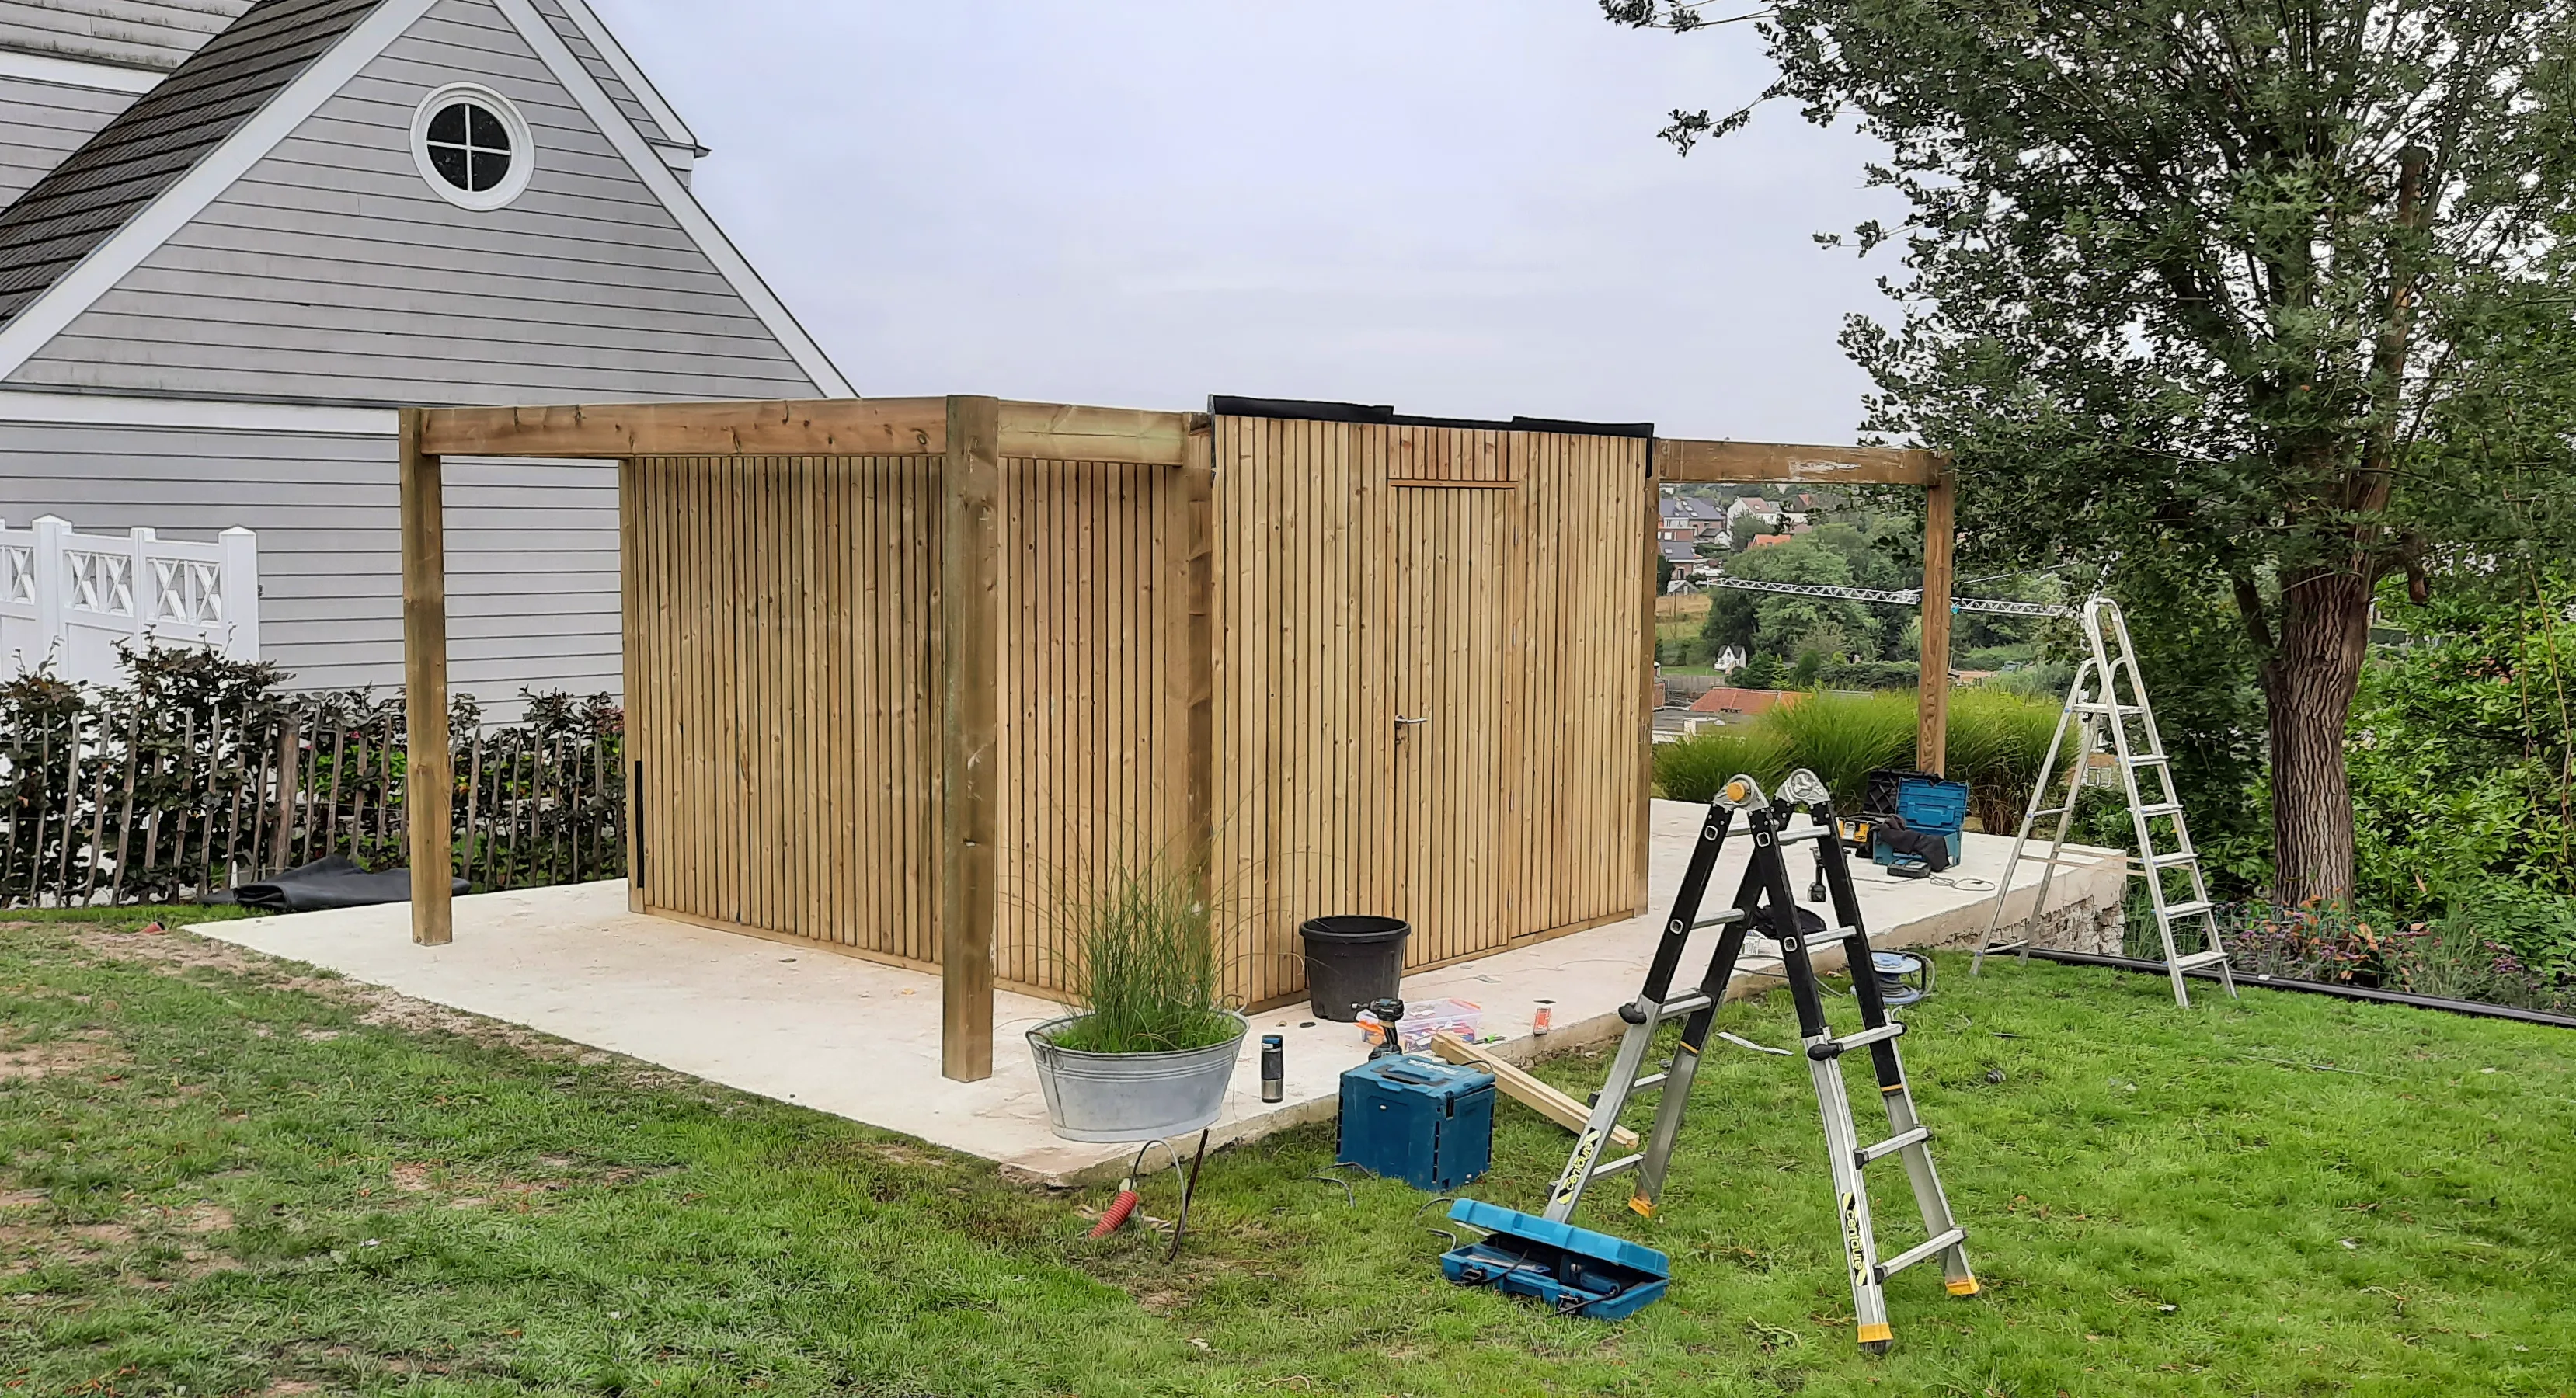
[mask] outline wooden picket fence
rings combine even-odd
[[[407,864],[406,741],[403,708],[350,694],[308,699],[264,696],[230,705],[156,706],[119,693],[94,703],[68,689],[51,711],[12,713],[0,740],[0,908],[59,907],[197,900],[337,853],[372,869]],[[625,868],[622,714],[604,700],[576,701],[537,695],[526,723],[484,726],[466,709],[453,724],[455,870],[479,891],[623,877]]]

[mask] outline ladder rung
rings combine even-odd
[[[1915,1264],[1940,1254],[1950,1248],[1963,1244],[1967,1236],[1964,1229],[1953,1228],[1878,1265],[1875,1270],[1877,1279],[1881,1282]]]
[[[2066,813],[2070,807],[2060,806],[2031,812],[2031,819],[2036,820],[2037,818],[2061,815]]]
[[[2178,816],[2183,814],[2184,808],[2180,803],[2157,803],[2138,807],[2136,813],[2142,819],[2152,819],[2167,816]]]
[[[2027,938],[2003,943],[1990,944],[1981,948],[1981,954],[1988,955],[2018,950],[2031,944]]]
[[[2153,754],[2131,754],[2127,759],[2128,764],[2133,767],[2166,765],[2170,759],[2166,754],[2157,753]]]
[[[2148,867],[2159,869],[2171,868],[2196,862],[2197,858],[2196,851],[2186,848],[2175,852],[2149,856],[2144,861]]]
[[[1889,1139],[1854,1151],[1857,1166],[1866,1166],[1874,1161],[1896,1153],[1908,1147],[1928,1141],[1931,1136],[1929,1128],[1919,1126]]]
[[[1830,836],[1835,832],[1832,826],[1818,825],[1801,829],[1777,833],[1774,838],[1778,845],[1785,846],[1796,843],[1810,842]]]
[[[2145,712],[2143,706],[2128,705],[2105,702],[2080,703],[2075,706],[2076,712],[2099,714],[2136,714]]]
[[[1658,1010],[1658,1019],[1670,1019],[1693,1013],[1708,1006],[1711,1002],[1705,993],[1693,991],[1666,1002]]]
[[[1640,1153],[1625,1156],[1599,1164],[1591,1173],[1590,1179],[1596,1180],[1633,1170],[1640,1166],[1646,1157]]]
[[[1745,915],[1742,910],[1730,908],[1690,924],[1693,931],[1708,927],[1729,924],[1741,920]]]
[[[2177,919],[2212,913],[2215,907],[2214,903],[2204,900],[2195,900],[2167,905],[2163,910],[2164,919],[2169,923]]]
[[[1629,1088],[1632,1093],[1652,1090],[1661,1087],[1669,1079],[1669,1071],[1639,1077]]]
[[[2222,963],[2228,959],[2228,954],[2223,950],[2210,950],[2179,957],[2172,964],[2178,969],[2188,971]]]
[[[1809,1058],[1820,1061],[1838,1057],[1851,1050],[1899,1037],[1906,1031],[1903,1022],[1891,1022],[1885,1025],[1867,1029],[1839,1039],[1831,1039],[1810,1046],[1807,1051]]]

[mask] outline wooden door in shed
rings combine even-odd
[[[1392,658],[1396,734],[1392,747],[1392,857],[1395,912],[1413,925],[1407,963],[1423,966],[1500,949],[1512,938],[1511,893],[1518,871],[1505,866],[1503,833],[1515,800],[1512,755],[1520,747],[1504,680],[1517,637],[1517,500],[1504,433],[1452,428],[1398,428],[1391,446],[1389,467],[1394,563]]]

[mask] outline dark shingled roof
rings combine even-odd
[[[377,0],[260,0],[0,214],[0,325],[12,320],[218,147],[382,1]]]

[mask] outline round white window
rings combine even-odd
[[[452,203],[469,210],[486,211],[505,207],[526,189],[533,171],[535,151],[527,123],[506,99],[486,88],[467,83],[440,88],[420,105],[412,125],[412,150],[421,174],[433,190]]]

